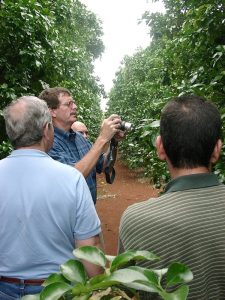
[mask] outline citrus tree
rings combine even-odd
[[[220,110],[223,120],[225,111],[224,107],[225,91],[225,7],[223,1],[207,0],[180,1],[176,0],[164,0],[166,10],[165,14],[158,13],[152,14],[146,11],[142,19],[149,27],[152,40],[150,45],[146,49],[137,51],[132,57],[125,57],[114,81],[114,85],[109,95],[108,113],[117,112],[126,120],[133,123],[134,131],[128,134],[125,142],[120,145],[121,155],[130,167],[143,167],[146,173],[158,186],[169,177],[164,165],[156,157],[154,142],[159,130],[159,121],[162,108],[172,97],[188,93],[202,96],[215,103]],[[215,170],[224,181],[225,168],[222,158]]]
[[[103,88],[99,82],[98,78],[93,75],[93,61],[100,56],[104,49],[101,38],[102,34],[101,23],[93,13],[87,10],[86,6],[77,0],[59,0],[55,1],[49,0],[20,0],[16,1],[8,0],[0,1],[0,111],[13,99],[23,95],[38,95],[45,87],[62,86],[69,88],[73,94],[74,98],[78,104],[80,117],[88,126],[94,136],[101,120],[100,98],[103,93]],[[5,141],[4,124],[0,119],[0,125],[2,134],[0,142]]]

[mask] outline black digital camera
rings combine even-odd
[[[132,124],[130,122],[122,121],[120,125],[119,129],[123,131],[131,131],[132,129]]]

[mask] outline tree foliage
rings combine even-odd
[[[96,127],[91,126],[90,130],[95,134],[101,118],[100,101],[100,97],[103,93],[103,89],[98,80],[93,74],[93,61],[100,56],[104,49],[101,38],[102,34],[101,23],[92,12],[88,11],[85,5],[77,0],[20,0],[16,1],[10,0],[5,0],[0,2],[0,109],[4,108],[11,100],[22,95],[38,95],[45,87],[62,86],[69,88],[78,104],[80,119],[86,122],[88,126],[96,123]]]
[[[224,117],[225,84],[225,6],[223,1],[211,0],[194,0],[190,1],[170,0],[164,0],[166,10],[165,14],[158,13],[152,14],[146,11],[142,19],[149,27],[152,40],[150,46],[143,50],[139,50],[133,57],[125,57],[114,81],[114,86],[110,93],[110,99],[108,103],[108,112],[116,111],[126,120],[134,123],[135,130],[127,136],[126,142],[121,145],[122,156],[131,167],[144,167],[147,175],[151,176],[154,182],[159,183],[168,177],[164,164],[160,163],[156,157],[154,143],[155,137],[158,132],[158,122],[161,110],[164,105],[171,97],[186,94],[197,94],[203,96],[216,104]],[[223,180],[224,167],[222,161],[218,164],[217,171]]]

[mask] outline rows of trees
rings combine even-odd
[[[160,184],[162,179],[167,179],[168,174],[164,163],[160,163],[156,156],[154,142],[159,130],[159,122],[161,109],[171,97],[189,93],[194,93],[205,97],[214,102],[219,108],[224,119],[225,109],[225,3],[221,0],[164,0],[166,14],[157,13],[153,14],[145,13],[142,19],[149,27],[152,40],[150,46],[143,50],[139,50],[133,57],[125,57],[114,81],[114,86],[110,93],[110,99],[108,103],[108,113],[117,112],[126,120],[134,123],[134,130],[128,134],[125,142],[121,143],[120,149],[123,157],[130,167],[144,167],[146,175],[150,176],[156,184]],[[224,182],[225,167],[223,163],[224,148],[222,158],[216,170]]]
[[[168,176],[164,163],[159,162],[155,152],[154,142],[159,129],[159,120],[162,107],[171,97],[187,93],[194,93],[205,97],[216,103],[224,119],[225,113],[224,103],[225,99],[225,4],[223,0],[164,0],[166,14],[145,12],[141,20],[149,26],[151,41],[150,45],[146,49],[137,51],[133,57],[125,57],[114,81],[114,85],[110,93],[107,114],[116,113],[120,114],[124,120],[134,123],[134,130],[128,134],[126,140],[120,144],[120,150],[123,158],[130,167],[144,167],[146,175],[150,176],[157,185]],[[101,23],[93,13],[89,11],[79,0],[5,0],[0,2],[0,112],[13,99],[23,95],[38,95],[43,88],[50,86],[65,86],[71,90],[78,104],[80,119],[84,121],[91,130],[92,137],[96,135],[102,115],[100,108],[100,98],[104,96],[104,90],[98,78],[93,75],[93,62],[104,52],[104,46],[101,39],[102,35]],[[5,156],[10,149],[4,129],[3,119],[0,115],[0,158]],[[224,182],[225,176],[223,159],[225,153],[223,148],[222,158],[216,170]]]
[[[104,50],[104,46],[101,39],[102,35],[101,23],[93,13],[87,10],[86,6],[79,1],[75,0],[5,0],[0,2],[0,111],[13,99],[23,95],[33,95],[37,96],[45,87],[62,86],[66,87],[70,89],[79,107],[79,116],[90,126],[94,135],[98,128],[101,118],[100,99],[104,92],[103,88],[98,79],[93,74],[94,65],[93,67],[94,60],[100,56]],[[1,134],[0,139],[0,144],[7,139],[5,134],[3,118],[0,118],[0,125]],[[0,147],[0,154],[2,158],[8,151],[7,143],[3,143]]]

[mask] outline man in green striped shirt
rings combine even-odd
[[[215,174],[211,173],[212,165],[218,161],[222,145],[220,137],[221,131],[221,121],[219,112],[213,104],[197,96],[182,96],[173,99],[166,105],[162,113],[160,123],[160,134],[156,141],[157,152],[160,159],[166,161],[171,176],[171,180],[167,185],[163,194],[158,198],[151,199],[131,206],[125,211],[121,219],[119,234],[119,253],[129,249],[150,250],[162,258],[158,263],[142,262],[138,265],[143,267],[160,268],[167,267],[171,261],[178,261],[187,265],[192,271],[194,275],[193,281],[189,283],[190,289],[188,300],[225,300],[225,186],[219,182]],[[160,299],[156,294],[142,293],[141,299]]]

